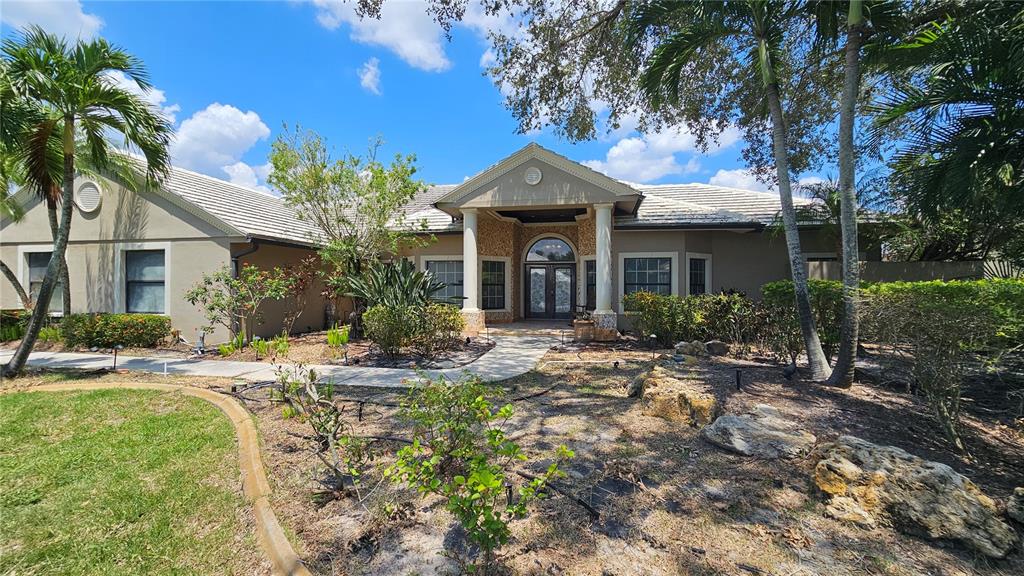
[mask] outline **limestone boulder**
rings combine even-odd
[[[886,520],[905,532],[932,539],[955,540],[989,557],[1002,558],[1014,547],[1017,537],[1013,529],[1000,518],[995,502],[983,493],[974,483],[945,464],[924,460],[896,447],[877,445],[852,436],[841,436],[837,441],[822,448],[824,456],[814,469],[814,479],[817,486],[831,497],[827,512],[830,516],[864,525],[871,525],[880,520]]]
[[[729,354],[731,350],[731,346],[727,343],[720,340],[712,340],[704,344],[706,350],[709,355],[716,356],[725,356]]]
[[[769,459],[783,458],[788,459],[803,456],[812,449],[816,441],[816,437],[793,421],[784,417],[779,411],[770,405],[757,404],[750,413],[738,415],[730,414],[721,416],[711,425],[703,429],[702,433],[705,439],[717,446],[743,455]]]
[[[1014,491],[1013,495],[1008,499],[1006,512],[1009,517],[1023,524],[1024,524],[1024,487],[1017,487]]]
[[[629,396],[641,398],[642,412],[646,415],[654,416],[696,427],[702,427],[712,422],[719,413],[719,405],[714,395],[702,389],[699,383],[678,378],[676,374],[660,366],[656,366],[651,370],[640,375],[631,384],[627,392]]]
[[[675,350],[677,354],[691,356],[708,356],[708,351],[705,344],[697,340],[690,342],[681,342],[675,345]]]

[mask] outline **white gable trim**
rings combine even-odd
[[[479,173],[456,187],[437,201],[437,204],[455,203],[477,191],[481,187],[522,165],[529,160],[538,160],[546,163],[557,169],[579,178],[616,196],[642,196],[639,191],[619,181],[599,173],[583,165],[548,150],[535,143],[531,143],[503,160]]]

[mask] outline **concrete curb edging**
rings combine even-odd
[[[89,391],[111,389],[135,389],[178,392],[205,400],[220,409],[233,424],[238,442],[238,454],[244,494],[253,506],[260,545],[271,562],[275,574],[286,576],[313,576],[301,560],[288,540],[270,505],[271,490],[262,461],[257,430],[248,411],[235,399],[211,390],[178,385],[154,383],[93,383],[89,384],[50,384],[21,388],[10,388],[0,392],[6,393],[42,391],[46,392]]]

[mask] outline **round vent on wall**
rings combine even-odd
[[[525,182],[532,186],[537,184],[541,181],[542,177],[542,173],[539,168],[533,167],[529,167],[526,171],[524,177]]]
[[[81,211],[87,213],[95,212],[99,208],[102,198],[101,189],[97,183],[86,180],[77,186],[75,202]]]

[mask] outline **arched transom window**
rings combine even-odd
[[[526,257],[526,261],[531,262],[572,262],[576,259],[570,246],[563,240],[556,238],[543,238],[534,243],[530,248]]]

